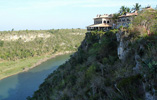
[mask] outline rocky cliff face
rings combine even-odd
[[[133,68],[133,72],[134,74],[138,74],[143,75],[143,79],[142,84],[141,83],[144,93],[144,99],[147,100],[157,100],[157,96],[156,92],[157,90],[154,88],[157,86],[155,82],[157,81],[157,76],[156,76],[157,74],[154,74],[153,78],[155,79],[150,79],[149,81],[147,80],[148,76],[149,75],[150,75],[150,73],[148,74],[147,72],[147,74],[143,72],[143,69],[146,59],[150,59],[149,58],[148,56],[150,56],[154,63],[155,64],[149,63],[147,67],[152,68],[154,65],[154,69],[153,69],[156,73],[155,69],[156,71],[157,65],[157,61],[156,57],[153,57],[153,55],[148,55],[146,53],[146,46],[147,44],[147,47],[150,42],[150,40],[144,39],[143,42],[145,43],[141,43],[137,44],[135,41],[131,41],[131,37],[129,40],[129,33],[120,31],[116,34],[117,38],[118,43],[119,41],[118,51],[117,49],[118,53],[118,56],[120,60],[124,62],[126,59],[130,59],[126,57],[131,54],[129,53],[133,51],[135,52],[131,55],[134,57],[135,65]],[[137,48],[133,48],[129,47],[129,44],[135,44],[139,46]],[[156,50],[154,51],[150,50],[149,52],[150,52],[156,55]],[[150,91],[146,90],[146,88],[149,88],[147,87],[151,88]],[[154,39],[157,39],[156,38],[156,37],[154,34]],[[155,46],[156,46],[156,44],[152,44]],[[155,48],[150,48],[153,49]],[[155,40],[153,40],[155,41],[157,40]]]
[[[120,31],[116,34],[117,40],[119,43],[117,51],[119,52],[117,52],[118,54],[119,59],[124,60],[125,60],[127,55],[130,50],[130,48],[128,48],[129,42],[131,41],[127,40],[124,39],[128,37],[128,34],[129,33]]]
[[[44,83],[40,86],[39,90],[35,92],[32,98],[28,97],[28,100],[156,100],[157,98],[157,40],[157,36],[155,35],[150,36],[146,37],[139,37],[126,31],[120,31],[113,30],[106,32],[94,32],[86,33],[86,37],[82,43],[78,50],[75,54],[71,56],[71,59],[64,64],[59,67],[55,72],[48,76]]]

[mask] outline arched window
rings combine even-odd
[[[109,21],[106,22],[109,23]]]
[[[106,21],[103,22],[106,23]]]

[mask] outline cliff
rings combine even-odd
[[[45,81],[34,94],[33,97],[28,97],[27,100],[156,100],[157,98],[157,39],[157,35],[155,30],[152,35],[145,35],[140,31],[135,31],[133,27],[131,30],[127,29],[111,30],[107,32],[90,32],[86,33],[86,36],[81,45],[76,53],[72,55],[69,61],[62,65],[55,71],[50,75],[48,77]]]
[[[39,64],[46,59],[51,58],[51,56],[57,55],[62,53],[73,52],[77,50],[85,36],[85,34],[83,34],[87,31],[84,29],[59,29],[55,30],[54,29],[50,30],[29,30],[9,31],[1,31],[0,34],[0,79],[2,79],[9,76],[25,71]]]

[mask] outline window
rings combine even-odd
[[[123,27],[124,26],[127,24],[123,23]]]
[[[127,19],[127,21],[130,21],[130,19]]]
[[[101,24],[103,22],[99,21],[94,21],[94,24]]]
[[[103,22],[106,23],[106,21]]]
[[[109,21],[106,22],[109,23]]]
[[[125,20],[126,19],[122,19],[123,23]]]

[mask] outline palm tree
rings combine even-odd
[[[114,23],[116,24],[118,19],[120,15],[119,13],[115,13],[115,15],[114,13],[112,18]]]
[[[121,6],[120,11],[119,10],[120,15],[122,15],[126,13],[127,12],[126,9],[128,9],[124,6]]]
[[[137,2],[134,6],[133,4],[134,8],[131,8],[135,11],[139,11],[141,6],[141,4],[140,6]]]
[[[130,8],[126,8],[126,12],[131,13],[131,12]]]
[[[118,19],[119,19],[120,13],[116,13],[112,15],[114,16],[112,18],[113,22],[113,28],[116,28]]]

